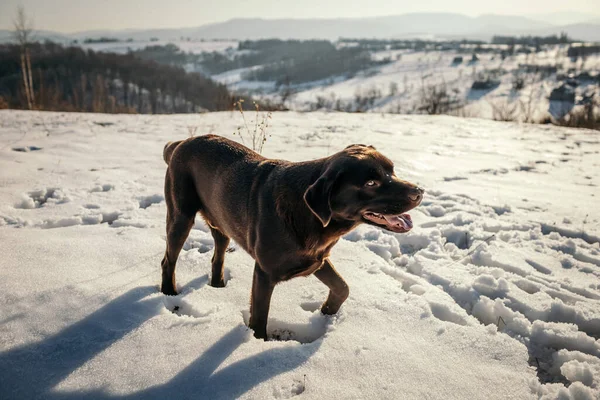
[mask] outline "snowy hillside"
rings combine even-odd
[[[341,76],[325,80],[292,86],[291,90],[293,94],[286,104],[291,109],[300,111],[315,109],[356,110],[361,99],[365,102],[361,111],[397,113],[406,114],[423,113],[423,92],[435,87],[448,93],[449,100],[457,101],[453,107],[455,115],[491,119],[502,115],[513,120],[539,121],[549,115],[549,97],[553,89],[562,85],[555,72],[544,75],[539,72],[527,72],[527,68],[538,69],[558,66],[559,72],[579,71],[580,61],[573,61],[566,56],[568,46],[555,46],[535,54],[519,54],[503,59],[497,52],[478,54],[478,60],[473,62],[471,52],[392,50],[371,53],[374,59],[391,59],[391,63],[359,73],[349,79]],[[230,90],[275,100],[281,97],[280,91],[289,89],[277,89],[274,82],[261,82],[244,80],[245,73],[258,67],[251,67],[226,72],[210,78],[227,85]],[[574,89],[576,101],[580,101],[584,94],[596,93],[600,95],[599,82],[595,79],[581,80]],[[600,55],[591,55],[586,59],[585,66],[588,71],[600,72]],[[474,81],[492,80],[489,88],[476,90],[472,88]],[[522,79],[522,87],[519,91],[514,90],[516,79]],[[460,62],[452,62],[458,57],[462,58]],[[368,102],[370,96],[373,102]]]
[[[458,49],[456,43],[441,44],[435,49],[394,49],[389,43],[386,50],[363,47],[372,62],[354,70],[350,66],[340,67],[329,73],[313,74],[299,79],[300,71],[322,68],[322,65],[308,63],[301,70],[284,72],[295,77],[296,81],[283,83],[281,72],[276,69],[267,74],[261,71],[285,60],[270,56],[283,50],[276,47],[258,51],[240,47],[243,43],[231,40],[204,41],[182,38],[152,41],[128,41],[101,43],[81,43],[81,47],[101,52],[126,53],[130,51],[140,51],[148,46],[177,46],[177,55],[163,48],[163,52],[145,54],[144,57],[155,57],[162,62],[169,57],[188,72],[199,72],[224,85],[235,94],[251,96],[270,104],[297,111],[328,110],[359,112],[381,112],[403,114],[426,114],[428,105],[435,101],[440,103],[442,109],[432,113],[501,120],[536,122],[547,120],[551,115],[557,120],[573,109],[578,110],[589,99],[600,96],[600,54],[591,54],[581,57],[569,57],[569,49],[577,45],[548,45],[533,53],[533,47],[519,48],[512,54],[507,56],[509,45],[463,45]],[[551,107],[549,98],[558,87],[566,88],[563,101],[554,101]],[[361,46],[360,42],[349,40],[334,42],[337,49]],[[244,57],[254,53],[261,56],[243,62]],[[233,64],[228,66],[220,57]],[[308,46],[306,51],[316,51]]]
[[[0,391],[2,399],[216,398],[399,399],[600,399],[600,189],[600,136],[591,131],[447,117],[328,113],[274,113],[264,155],[297,161],[326,156],[352,143],[371,143],[395,162],[397,175],[426,188],[423,204],[411,212],[415,226],[409,234],[396,234],[365,225],[344,237],[332,252],[331,260],[350,286],[350,297],[335,317],[323,317],[318,308],[327,296],[327,288],[314,277],[294,279],[275,288],[268,327],[271,341],[257,341],[246,327],[253,260],[234,244],[225,259],[227,287],[219,289],[207,285],[213,242],[206,226],[199,218],[181,254],[177,272],[180,296],[166,297],[159,293],[160,263],[164,252],[165,208],[162,190],[165,168],[161,152],[166,141],[183,138],[196,126],[197,134],[217,133],[240,141],[233,133],[243,123],[239,114],[227,112],[197,115],[137,116],[0,111],[0,304]],[[251,125],[255,116],[245,115]]]

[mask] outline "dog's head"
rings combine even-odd
[[[304,199],[309,208],[326,228],[332,220],[345,220],[357,223],[363,222],[395,232],[408,232],[412,227],[412,219],[406,212],[421,204],[424,189],[395,176],[393,162],[371,146],[355,144],[332,156],[328,160],[321,176],[305,191]]]

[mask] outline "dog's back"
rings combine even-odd
[[[269,165],[264,165],[264,157],[240,144],[216,135],[204,135],[180,141],[166,143],[163,156],[169,166],[165,183],[165,196],[171,196],[173,205],[180,211],[195,214],[198,210],[212,227],[217,228],[236,240],[245,249],[249,251],[247,230],[248,225],[254,222],[249,220],[248,209],[249,198],[253,192],[253,185],[260,176],[270,170]]]

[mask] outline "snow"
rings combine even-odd
[[[0,111],[0,252],[4,255],[0,273],[0,394],[7,399],[40,398],[290,398],[298,395],[306,398],[597,399],[600,395],[600,216],[597,208],[600,138],[594,131],[450,117],[328,113],[273,113],[264,155],[296,161],[326,156],[352,143],[371,143],[395,162],[397,175],[426,188],[423,204],[411,213],[415,226],[408,234],[397,234],[364,225],[347,235],[333,250],[331,260],[350,286],[350,297],[336,316],[325,317],[318,310],[328,291],[315,277],[293,279],[275,288],[268,325],[269,342],[255,340],[247,326],[253,260],[234,243],[226,256],[226,288],[212,288],[208,283],[213,244],[207,226],[198,218],[179,259],[176,275],[180,296],[168,297],[159,294],[160,265],[165,245],[164,163],[162,157],[163,143],[188,136],[188,126],[240,140],[234,133],[243,123],[238,112],[193,115],[143,116]]]
[[[568,45],[549,46],[538,52],[529,54],[517,53],[504,59],[497,53],[508,45],[480,45],[485,50],[489,47],[494,48],[495,52],[478,54],[478,61],[472,62],[471,57],[474,53],[465,48],[459,52],[452,50],[393,50],[371,51],[371,58],[378,61],[389,59],[389,63],[362,71],[349,79],[343,74],[315,81],[294,84],[289,87],[279,87],[276,81],[254,81],[244,79],[248,73],[263,67],[259,65],[232,70],[210,76],[212,80],[225,85],[234,93],[245,94],[269,101],[281,101],[281,90],[293,92],[284,106],[297,111],[312,111],[321,100],[325,109],[333,109],[337,106],[344,110],[357,107],[357,96],[365,98],[376,94],[372,105],[363,105],[363,111],[408,114],[421,113],[423,90],[431,86],[445,85],[451,98],[458,101],[448,113],[471,118],[505,119],[528,122],[544,121],[551,116],[559,119],[574,107],[581,108],[579,104],[583,97],[595,93],[600,96],[595,80],[579,80],[577,88],[571,88],[575,93],[575,104],[567,101],[548,101],[552,90],[562,85],[556,73],[547,74],[526,72],[527,67],[557,67],[559,74],[576,74],[583,71],[594,74],[600,73],[600,56],[596,54],[589,55],[584,61],[567,57]],[[249,50],[238,50],[238,42],[231,40],[188,40],[181,37],[152,42],[140,40],[129,42],[97,43],[81,43],[82,48],[106,52],[125,53],[131,50],[138,50],[150,45],[177,45],[184,53],[220,52],[231,57],[246,54]],[[472,90],[471,86],[476,79],[480,81],[488,78],[498,81],[498,85],[488,89]],[[517,76],[523,80],[523,88],[518,91],[513,89]],[[207,73],[202,68],[189,64],[186,70]],[[335,42],[337,47],[350,46],[354,43]],[[459,63],[452,62],[459,56],[464,60]],[[462,179],[457,175],[446,179]],[[24,152],[35,150],[22,147]]]
[[[560,72],[584,70],[580,60],[574,61],[566,56],[567,46],[553,46],[538,53],[526,54],[516,54],[503,60],[498,53],[478,54],[479,62],[470,62],[472,52],[436,51],[389,50],[370,53],[373,60],[390,59],[390,63],[361,72],[349,79],[340,76],[292,86],[294,94],[285,106],[300,111],[311,110],[321,96],[329,103],[325,108],[333,109],[339,99],[343,110],[349,104],[356,104],[356,96],[369,96],[369,92],[380,92],[373,105],[367,108],[369,112],[402,113],[419,113],[424,87],[444,84],[453,98],[460,99],[464,104],[464,109],[452,111],[462,116],[494,119],[494,107],[517,120],[539,121],[550,115],[549,97],[552,90],[561,85],[554,74],[533,78],[533,74],[526,74],[519,65],[556,66]],[[258,67],[254,67],[231,71],[212,76],[214,80],[227,85],[230,90],[258,95],[271,100],[279,100],[280,96],[273,82],[261,82],[244,80],[244,73]],[[498,79],[499,85],[488,90],[470,90],[473,81],[489,78]],[[585,93],[598,92],[595,82],[582,80],[575,90],[579,99]],[[584,64],[587,71],[600,71],[600,56],[590,55]],[[554,116],[559,117],[574,106],[570,103],[553,102]],[[524,88],[517,92],[512,89],[517,73],[524,81]],[[458,55],[465,60],[455,65],[453,61]],[[396,84],[396,93],[391,93],[390,88]]]

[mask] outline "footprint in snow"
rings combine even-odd
[[[139,200],[139,207],[143,209],[146,209],[154,204],[158,204],[164,201],[164,196],[163,196],[159,194],[155,194],[153,195],[140,197]]]
[[[97,185],[89,191],[91,192],[89,193],[103,192],[107,192],[113,190],[114,190],[115,186],[111,184],[104,184],[102,185]]]
[[[308,301],[300,304],[300,306],[304,311],[311,312],[311,313],[317,310],[321,307],[322,303],[323,302],[315,301]]]
[[[442,179],[446,182],[461,180],[468,180],[468,178],[467,177],[457,176],[451,176],[449,177],[445,177]]]
[[[267,328],[267,332],[268,340],[281,341],[296,341],[304,344],[311,343],[323,337],[336,317],[328,316],[314,312],[305,323],[283,321],[270,316]],[[245,325],[248,326],[250,314],[248,310],[243,310],[242,314]]]
[[[429,304],[430,306],[431,312],[434,317],[442,321],[448,322],[464,326],[468,324],[464,317],[452,311],[447,305],[438,303],[433,303],[433,302]]]
[[[43,149],[41,147],[33,146],[21,146],[17,147],[13,147],[12,150],[18,152],[28,152],[39,151]]]
[[[21,201],[15,205],[15,208],[26,209],[32,209],[39,208],[48,204],[61,204],[69,202],[70,200],[60,188],[44,188],[46,189],[35,190],[23,195]]]
[[[288,399],[301,394],[306,390],[306,375],[304,375],[302,379],[294,379],[293,382],[289,385],[282,386],[273,390],[273,397],[277,399]]]
[[[211,321],[211,315],[218,311],[218,306],[214,305],[199,309],[179,296],[163,296],[163,301],[165,308],[174,314],[181,317],[189,317],[197,319],[203,322]]]

